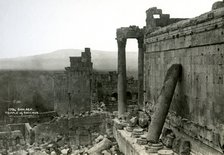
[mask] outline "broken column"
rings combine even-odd
[[[118,50],[118,116],[120,117],[125,113],[127,108],[126,105],[126,57],[125,52],[126,42],[126,38],[117,38]]]
[[[143,44],[144,46],[143,42],[143,40],[144,42],[143,37],[139,37],[141,38],[137,38],[138,42],[138,105],[141,110],[143,107],[143,77],[144,67],[143,69],[144,63],[144,53]]]
[[[159,140],[160,135],[162,131],[163,126],[165,122],[166,117],[168,113],[169,109],[172,99],[175,89],[177,82],[180,76],[181,70],[182,68],[180,64],[173,64],[168,70],[166,75],[162,89],[158,98],[155,111],[153,114],[151,122],[149,126],[147,138],[148,141],[153,143],[157,143]]]

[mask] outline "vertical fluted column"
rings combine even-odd
[[[144,96],[143,92],[144,93],[143,89],[144,85],[143,87],[144,79],[144,50],[143,41],[143,37],[139,38],[137,38],[138,42],[138,105],[140,109],[143,109],[143,100]]]
[[[118,116],[121,117],[126,111],[127,107],[126,98],[126,66],[126,55],[125,51],[126,43],[126,38],[117,38],[118,50],[118,87],[117,85],[118,93]]]

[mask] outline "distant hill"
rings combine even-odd
[[[0,70],[64,70],[64,68],[70,65],[69,58],[71,56],[81,56],[81,52],[84,50],[74,49],[64,49],[62,50],[58,50],[50,53],[38,55],[24,57],[10,58],[0,58]],[[92,50],[91,52],[92,56],[93,67],[95,70],[102,71],[116,71],[117,69],[117,52],[100,51],[96,50]],[[127,71],[129,75],[130,73],[131,72],[136,72],[137,70],[137,62],[138,56],[137,52],[126,52],[127,66]]]

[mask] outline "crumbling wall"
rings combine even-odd
[[[157,7],[151,7],[153,8],[149,8],[146,12],[146,30],[144,31],[148,32],[152,32],[152,31],[161,27],[162,27],[175,23],[184,19],[185,18],[170,18],[170,15],[168,14],[163,14],[162,9],[158,9]]]
[[[91,88],[92,92],[92,101],[93,109],[95,109],[96,105],[101,102],[104,102],[105,105],[107,110],[112,112],[117,110],[118,105],[117,104],[117,72],[115,71],[111,72],[94,72],[92,76],[92,84]],[[134,79],[134,77],[128,77],[127,80],[127,93],[126,91],[128,105],[135,105],[137,104],[138,94],[138,87],[137,89],[138,84],[138,80]]]
[[[24,145],[25,143],[24,138],[20,130],[16,130],[14,131],[10,131],[0,132],[0,149],[1,151],[5,149],[6,150],[15,150],[18,144],[19,145]]]
[[[91,82],[92,66],[90,48],[85,48],[85,51],[81,53],[81,57],[70,57],[70,67],[66,67],[65,70],[64,74],[59,74],[55,75],[55,105],[54,107],[57,112],[61,114],[78,114],[78,113],[90,110],[91,106]]]
[[[106,134],[106,130],[110,121],[110,115],[107,114],[109,113],[96,113],[94,114],[70,118],[64,117],[60,117],[50,122],[42,123],[38,125],[34,128],[36,135],[36,142],[49,141],[55,141],[59,136],[63,137],[63,139],[64,143],[68,143],[74,145],[86,145],[91,144],[93,139],[97,137],[94,137],[94,133],[102,134],[102,135]]]
[[[223,130],[224,120],[223,116],[224,109],[223,105],[224,99],[224,86],[223,82],[224,64],[223,58],[224,52],[224,8],[219,8],[221,9],[214,10],[192,19],[185,20],[167,26],[151,32],[146,32],[145,36],[146,36],[145,42],[146,46],[144,70],[145,81],[145,100],[150,104],[154,104],[158,97],[165,77],[165,73],[172,64],[182,64],[182,75],[179,81],[172,101],[171,108],[167,123],[182,132],[189,136],[194,140],[198,140],[214,149],[221,152],[221,147],[223,147]],[[192,145],[193,149],[199,149],[198,145]]]
[[[53,100],[53,96],[54,96],[53,92],[54,88],[53,83],[53,77],[54,71],[1,71],[0,78],[0,86],[1,84],[0,91],[0,119],[2,120],[6,119],[5,114],[5,113],[8,109],[9,108],[22,108],[26,107],[28,108],[32,108],[39,112],[47,111],[49,110],[53,110],[54,101]]]

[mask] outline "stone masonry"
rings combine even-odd
[[[171,99],[171,106],[169,110],[168,103],[163,106],[167,106],[169,111],[164,125],[165,128],[172,132],[170,138],[178,137],[174,143],[178,143],[179,137],[182,141],[178,154],[186,152],[194,154],[222,154],[224,150],[224,127],[223,112],[224,110],[222,105],[224,96],[223,93],[224,89],[223,85],[224,45],[224,41],[223,37],[224,31],[224,1],[214,3],[212,10],[197,17],[190,19],[172,18],[167,14],[162,14],[162,10],[155,7],[151,8],[146,11],[146,26],[142,28],[142,36],[144,39],[142,51],[144,60],[139,59],[139,65],[144,64],[144,78],[139,78],[144,80],[144,88],[140,91],[144,91],[144,103],[148,104],[146,111],[150,111],[150,115],[160,108],[165,108],[157,105],[159,97],[162,91],[165,76],[168,70],[172,65],[177,64],[182,67],[181,75],[178,79],[176,87],[173,92]],[[126,111],[126,101],[125,94],[126,86],[124,82],[126,78],[126,74],[125,47],[127,38],[138,38],[137,33],[133,33],[132,29],[137,27],[129,27],[117,29],[118,57],[118,114],[123,115]],[[151,131],[156,129],[152,128],[148,132],[157,133],[160,131]],[[126,121],[124,119],[120,119],[121,123]],[[123,153],[128,154],[126,149]],[[122,137],[117,139],[123,141]],[[140,67],[138,72],[141,72]],[[120,133],[124,132],[117,130]],[[163,114],[167,114],[165,111]]]
[[[81,57],[70,57],[70,67],[66,67],[65,70],[66,70],[64,74],[59,74],[55,79],[56,90],[55,93],[55,109],[58,113],[69,114],[79,114],[80,112],[84,112],[90,110],[91,106],[91,82],[92,68],[91,55],[90,48],[85,48],[85,49],[84,53],[83,51]]]
[[[158,28],[152,32],[148,31],[145,35],[145,45],[146,45],[144,70],[145,88],[146,92],[144,100],[153,104],[155,103],[159,95],[167,69],[173,64],[177,63],[182,65],[182,75],[179,81],[172,101],[170,114],[167,120],[167,125],[172,127],[191,137],[193,150],[206,154],[213,151],[207,148],[203,150],[202,147],[195,143],[193,143],[195,139],[218,151],[215,153],[222,152],[221,148],[223,147],[223,126],[224,122],[222,114],[224,110],[222,105],[224,96],[223,95],[224,88],[223,85],[223,68],[224,42],[223,38],[224,12],[224,8],[218,8],[194,18],[181,21],[162,28]]]

